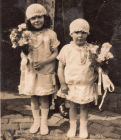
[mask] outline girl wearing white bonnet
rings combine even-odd
[[[21,67],[21,78],[19,88],[19,93],[22,94],[31,96],[31,105],[32,113],[34,121],[30,129],[30,133],[35,133],[39,131],[40,130],[40,135],[45,135],[49,133],[48,125],[47,122],[49,110],[49,95],[56,93],[55,72],[55,60],[58,53],[57,48],[59,45],[59,41],[58,41],[56,33],[52,30],[50,29],[51,23],[50,17],[47,14],[47,12],[45,8],[40,4],[32,4],[27,8],[26,13],[26,24],[27,28],[26,32],[29,33],[30,37],[29,44],[29,49],[28,54],[22,53],[21,58],[22,56]],[[40,117],[40,112],[41,110],[41,120]],[[41,109],[40,110],[40,105],[41,105]]]
[[[80,124],[79,137],[82,138],[88,138],[88,131],[87,127],[88,117],[88,111],[87,106],[89,103],[94,101],[97,102],[97,98],[98,94],[96,79],[97,80],[98,73],[96,65],[96,59],[98,55],[98,48],[100,48],[96,45],[91,44],[86,41],[87,37],[89,34],[90,27],[88,22],[85,20],[80,18],[73,21],[72,22],[69,27],[70,31],[70,36],[72,37],[72,41],[68,44],[63,47],[60,52],[57,58],[59,61],[58,74],[61,87],[58,93],[59,98],[60,97],[65,98],[70,101],[69,120],[70,118],[70,128],[67,134],[67,137],[73,137],[76,135],[77,125],[77,107],[75,106],[79,105],[80,107]]]

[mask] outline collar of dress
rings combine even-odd
[[[76,45],[74,41],[71,41],[70,43],[72,47],[73,47],[81,51],[81,50],[86,49],[87,50],[89,46],[89,45],[86,41],[84,45],[80,47],[77,45]]]

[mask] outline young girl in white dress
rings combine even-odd
[[[49,95],[54,94],[56,91],[55,84],[55,60],[58,53],[57,48],[59,44],[56,33],[52,30],[50,28],[50,19],[45,8],[42,5],[38,4],[33,4],[27,7],[26,13],[27,27],[31,38],[28,45],[29,45],[29,51],[27,56],[23,52],[21,55],[22,59],[21,64],[21,78],[19,88],[19,93],[21,94],[30,95],[31,97],[31,105],[32,113],[34,120],[32,127],[30,129],[30,133],[36,133],[39,129],[40,127],[40,131],[41,135],[45,135],[49,132],[47,123],[49,108]],[[40,109],[41,111],[41,120],[40,117]],[[41,105],[41,110],[40,108]]]
[[[96,45],[94,45],[87,43],[86,39],[89,34],[89,29],[90,29],[89,25],[87,21],[83,19],[75,19],[70,25],[70,36],[72,37],[72,41],[68,44],[63,47],[60,52],[57,58],[59,61],[58,73],[59,79],[61,85],[61,89],[58,93],[58,96],[65,98],[70,101],[69,120],[70,118],[70,128],[67,134],[68,137],[74,137],[76,134],[77,124],[77,104],[81,105],[80,106],[80,124],[79,137],[82,138],[87,138],[88,136],[87,124],[88,120],[88,113],[87,104],[95,100],[96,102],[98,94],[96,81],[98,76],[96,71],[95,64],[93,59],[96,57],[98,48],[100,48]]]

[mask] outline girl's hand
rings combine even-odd
[[[42,62],[35,62],[34,61],[33,66],[35,69],[36,70],[38,70],[44,67],[45,64]]]
[[[62,84],[61,85],[61,91],[66,94],[68,94],[68,91],[69,89],[66,83]]]

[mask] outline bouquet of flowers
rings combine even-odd
[[[101,84],[103,85],[104,93],[102,99],[102,100],[99,106],[99,110],[101,110],[104,100],[105,96],[106,98],[107,91],[112,92],[113,92],[115,87],[114,86],[112,82],[108,76],[103,70],[101,67],[98,67],[98,74],[99,72],[98,81],[98,91],[101,96]],[[110,43],[104,43],[101,48],[100,52],[98,53],[97,58],[96,60],[98,64],[102,64],[106,62],[109,62],[107,61],[114,58],[114,57],[112,53],[111,54],[110,50],[112,46]]]
[[[21,47],[26,55],[27,53],[28,55],[28,45],[30,44],[31,40],[31,32],[27,30],[27,27],[25,23],[19,25],[17,26],[19,27],[15,28],[11,31],[10,38],[12,44],[12,48],[14,48]]]

